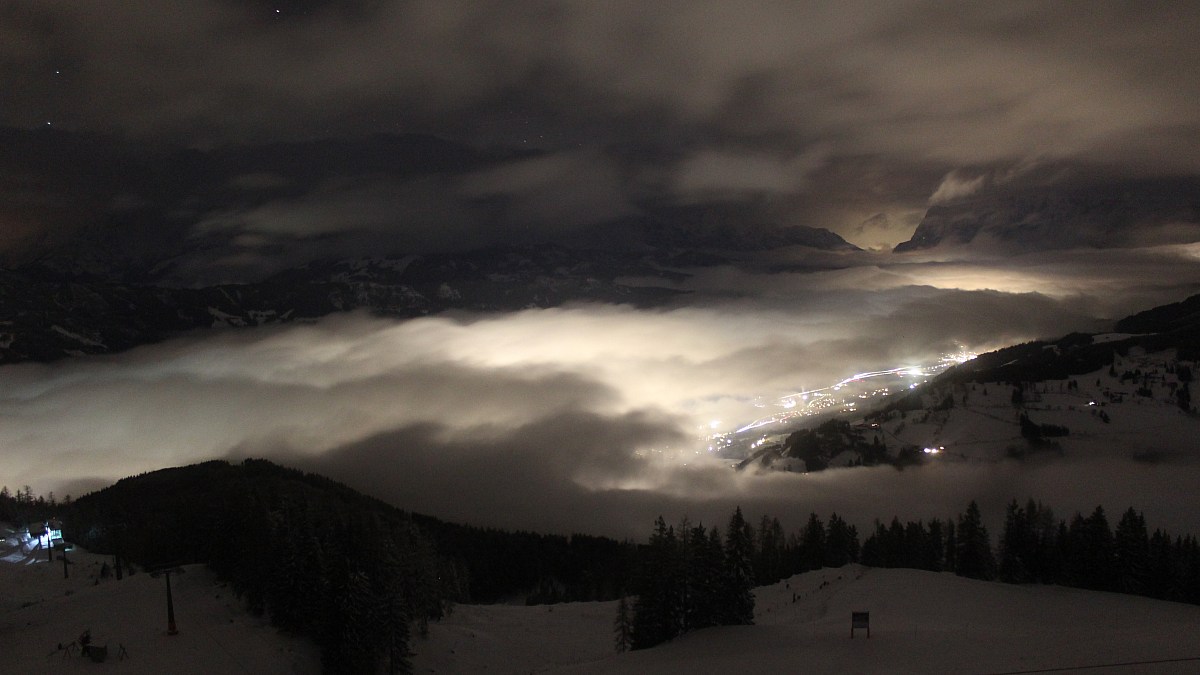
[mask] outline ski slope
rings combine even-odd
[[[875,569],[852,565],[807,573],[756,591],[756,625],[702,629],[654,649],[618,654],[613,650],[612,629],[616,603],[579,603],[545,607],[463,607],[441,623],[432,626],[429,640],[413,642],[415,673],[679,673],[938,674],[991,674],[1120,663],[1158,661],[1115,668],[1090,669],[1083,672],[1159,675],[1200,673],[1200,607],[1114,594],[1045,586],[1021,586],[969,580],[951,574],[899,569]],[[860,629],[850,640],[851,612],[870,611],[871,638]]]
[[[280,634],[263,619],[249,614],[224,584],[218,583],[202,565],[187,565],[183,574],[172,575],[172,593],[178,634],[167,635],[165,579],[138,572],[121,580],[100,578],[101,566],[112,559],[76,549],[68,554],[69,579],[64,579],[62,561],[47,562],[46,553],[7,527],[0,527],[0,657],[0,673],[117,673],[166,675],[252,673],[256,675],[320,673],[320,656],[315,646]],[[90,630],[94,646],[108,646],[108,658],[101,664],[84,657],[75,649],[59,649],[76,641],[84,630]],[[128,657],[118,658],[122,645]]]
[[[1035,423],[1065,426],[1070,430],[1069,436],[1053,439],[1065,457],[1108,457],[1153,462],[1170,460],[1193,461],[1200,459],[1200,449],[1194,441],[1200,430],[1200,417],[1181,411],[1175,400],[1176,375],[1167,373],[1167,364],[1176,361],[1173,351],[1121,358],[1119,370],[1145,372],[1145,379],[1125,380],[1110,374],[1107,368],[1066,380],[1048,380],[1027,385],[1020,409],[1012,404],[1013,385],[993,382],[938,387],[928,400],[935,401],[948,394],[953,396],[956,404],[952,409],[910,412],[903,418],[894,415],[880,427],[885,441],[892,445],[944,446],[947,460],[962,459],[989,462],[1005,459],[1010,448],[1024,449],[1028,445],[1021,435],[1018,416],[1025,411]],[[1137,393],[1142,389],[1152,395],[1146,396]],[[1072,379],[1078,387],[1069,387]]]
[[[1116,668],[1095,668],[1083,672],[1161,675],[1200,672],[1200,607],[1137,597],[1046,586],[1020,586],[968,580],[945,573],[852,566],[810,572],[756,591],[756,625],[704,629],[650,650],[617,654],[613,648],[612,629],[617,603],[572,603],[549,606],[463,605],[412,643],[414,673],[729,673],[1001,673],[1137,663]],[[9,537],[0,566],[0,673],[317,673],[320,660],[315,647],[278,633],[261,619],[247,614],[229,591],[199,565],[172,579],[179,634],[166,635],[164,581],[141,572],[123,580],[97,580],[103,557],[72,551],[71,579],[63,580],[61,563],[46,563],[36,548],[21,562],[13,562],[20,550]],[[84,629],[90,629],[96,644],[109,646],[109,659],[101,665],[58,648],[75,640]],[[872,636],[849,637],[851,612],[870,611]],[[123,645],[129,658],[116,658]]]

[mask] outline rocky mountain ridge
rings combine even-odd
[[[896,254],[935,248],[983,244],[1014,252],[1082,247],[1109,248],[1127,246],[1147,238],[1147,230],[1161,230],[1155,238],[1200,240],[1200,180],[1192,177],[1130,180],[1100,180],[1065,186],[988,187],[973,194],[931,205],[911,238],[895,247]]]
[[[314,262],[273,276],[261,282],[190,289],[128,284],[87,276],[64,278],[46,269],[0,270],[0,364],[30,361],[46,362],[66,357],[117,352],[196,329],[257,326],[316,319],[335,312],[365,310],[387,317],[412,318],[455,309],[486,312],[558,306],[571,302],[597,302],[652,306],[667,302],[679,292],[663,288],[628,284],[624,276],[682,278],[680,273],[670,271],[645,258],[550,247],[498,248],[470,253]]]

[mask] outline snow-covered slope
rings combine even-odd
[[[703,629],[651,650],[618,654],[612,649],[612,627],[616,603],[581,603],[544,607],[462,607],[443,623],[432,626],[429,640],[414,642],[416,673],[517,672],[621,673],[920,673],[999,673],[1135,662],[1160,662],[1094,672],[1177,674],[1200,672],[1200,607],[1122,595],[1043,586],[1020,586],[969,580],[948,574],[899,569],[874,569],[853,565],[807,573],[757,591],[756,625]],[[870,611],[871,638],[861,630],[850,640],[851,612]]]
[[[115,577],[100,579],[102,565],[112,559],[77,549],[68,553],[70,578],[64,580],[62,562],[47,562],[44,550],[29,545],[9,529],[0,527],[0,668],[0,672],[15,674],[92,672],[207,675],[230,673],[320,673],[320,656],[315,646],[280,634],[263,619],[248,614],[229,588],[218,582],[202,565],[185,565],[183,574],[172,575],[172,594],[178,634],[167,635],[165,580],[141,572],[117,581]],[[90,630],[94,645],[108,647],[108,658],[100,665],[82,656],[77,648],[59,649],[75,642],[84,630]]]
[[[1200,447],[1194,442],[1200,432],[1200,417],[1180,409],[1175,392],[1181,385],[1171,366],[1177,362],[1174,351],[1119,357],[1115,376],[1108,368],[1062,380],[1052,380],[1024,384],[1020,408],[1013,404],[1014,385],[1003,382],[936,384],[926,398],[937,402],[952,394],[956,405],[948,410],[911,411],[901,417],[897,411],[881,424],[880,432],[888,446],[945,447],[944,455],[937,461],[972,460],[992,461],[1031,453],[1029,443],[1022,437],[1019,417],[1024,412],[1033,422],[1067,427],[1068,436],[1047,439],[1060,447],[1033,452],[1081,457],[1107,456],[1149,462],[1200,458]]]
[[[1130,596],[1045,586],[1020,586],[969,580],[944,573],[849,566],[803,574],[757,591],[756,625],[704,629],[650,650],[620,654],[613,651],[612,626],[617,603],[575,603],[546,606],[461,606],[412,644],[415,673],[517,673],[540,672],[595,673],[1002,673],[1138,662],[1111,672],[1165,675],[1200,672],[1200,607]],[[177,673],[318,673],[320,660],[314,647],[279,634],[260,619],[247,615],[232,594],[199,565],[172,579],[178,635],[166,635],[164,580],[139,573],[120,581],[98,579],[103,557],[72,551],[71,579],[63,580],[61,563],[48,564],[39,549],[24,550],[9,536],[0,562],[0,655],[5,673],[66,672]],[[96,644],[109,646],[109,658],[102,665],[58,648],[73,641],[89,628]],[[850,639],[850,615],[857,611],[870,611],[871,637],[860,630]],[[123,645],[129,657],[117,658]]]

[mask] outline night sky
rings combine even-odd
[[[1063,498],[1063,508],[1091,509],[1092,493],[1063,466],[1031,470],[963,468],[821,477],[802,488],[785,476],[733,477],[721,467],[666,467],[646,461],[638,449],[686,442],[697,421],[721,414],[727,400],[771,394],[961,347],[979,350],[1080,330],[1102,330],[1114,318],[1200,290],[1200,75],[1200,8],[1195,3],[1061,2],[482,2],[5,0],[0,9],[0,260],[14,268],[51,255],[117,266],[181,285],[254,280],[318,257],[467,250],[509,241],[596,241],[619,223],[688,209],[711,210],[758,232],[801,225],[832,230],[861,251],[785,252],[744,265],[701,269],[677,285],[690,299],[658,311],[599,305],[394,322],[358,315],[334,317],[309,326],[195,336],[106,358],[4,367],[0,443],[11,456],[4,481],[75,493],[131,473],[212,457],[268,456],[327,473],[413,510],[485,524],[623,535],[639,532],[658,513],[724,514],[733,503],[802,514],[834,507],[856,516],[946,517],[974,496]],[[1054,206],[1045,223],[950,245],[894,254],[927,215],[1004,213],[1014,203]],[[408,171],[374,161],[371,151],[404,134],[437,139],[431,166],[453,154],[453,168]],[[1116,509],[1144,494],[1173,492],[1179,471],[1144,466],[1111,498]],[[1187,499],[1136,506],[1165,513]]]
[[[545,229],[567,228],[634,211],[650,200],[684,203],[735,201],[751,204],[766,223],[828,227],[863,248],[889,247],[908,238],[928,204],[1048,165],[1086,164],[1127,175],[1189,174],[1200,170],[1199,11],[1190,3],[1160,3],[1153,10],[1123,2],[897,3],[693,2],[293,2],[199,1],[185,4],[9,0],[0,9],[0,78],[5,94],[0,124],[112,135],[122,143],[205,148],[324,138],[360,138],[379,133],[427,133],[475,146],[537,150],[537,154],[439,189],[455,191],[438,206],[480,195],[505,195],[520,202],[515,219]],[[354,200],[370,219],[371,207],[393,208],[426,195],[387,176],[349,176],[313,194],[224,221],[229,228],[312,235],[304,215]]]

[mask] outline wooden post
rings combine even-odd
[[[64,542],[60,556],[63,562],[64,579],[68,579],[69,577],[67,551],[65,542]]]
[[[173,607],[173,602],[170,578],[171,570],[167,570],[165,573],[166,578],[167,596],[168,630],[168,635],[176,635],[178,632],[176,625]]]
[[[116,573],[116,580],[123,580],[122,541],[122,531],[123,527],[116,523],[112,528],[114,548],[114,565]]]

